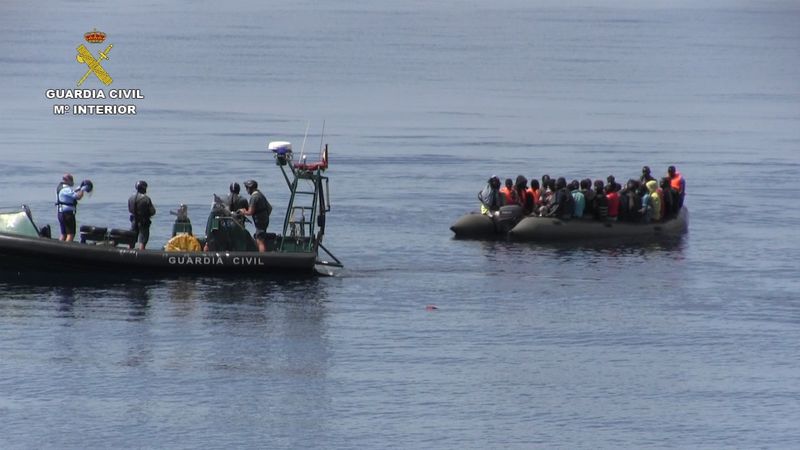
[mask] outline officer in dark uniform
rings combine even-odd
[[[140,180],[135,184],[136,193],[129,198],[128,203],[128,207],[133,231],[138,233],[137,241],[139,245],[139,250],[144,250],[149,239],[149,230],[151,223],[151,217],[155,215],[156,211],[150,198],[146,194],[148,185],[146,181]]]
[[[245,189],[250,196],[247,208],[240,208],[239,213],[252,217],[256,230],[254,234],[260,253],[266,251],[266,232],[269,222],[269,217],[272,211],[272,207],[265,196],[258,190],[258,185],[256,181],[251,179],[244,182]]]
[[[240,185],[236,182],[231,183],[229,188],[230,192],[226,199],[225,203],[231,212],[236,212],[241,209],[249,207],[247,200],[240,196]]]

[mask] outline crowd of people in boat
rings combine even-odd
[[[658,180],[652,175],[649,166],[643,166],[640,178],[630,178],[624,186],[617,183],[614,175],[609,175],[605,182],[601,179],[594,180],[588,179],[567,181],[564,177],[554,178],[543,174],[541,182],[537,179],[528,180],[520,174],[515,181],[508,177],[503,186],[497,176],[490,177],[486,187],[478,194],[482,214],[498,215],[501,207],[516,204],[525,215],[552,217],[561,219],[586,218],[603,221],[652,222],[667,220],[677,215],[683,205],[686,189],[686,180],[673,166],[669,166],[665,176]]]
[[[240,196],[240,185],[235,182],[229,186],[230,193],[225,201],[225,205],[231,213],[252,217],[255,228],[254,238],[260,252],[266,251],[267,229],[272,208],[266,197],[258,188],[258,183],[251,179],[244,182],[245,188],[250,197],[248,201]],[[56,200],[57,214],[60,227],[60,240],[69,242],[74,240],[77,228],[75,215],[78,203],[83,197],[85,193],[91,192],[94,184],[89,180],[85,180],[76,189],[73,174],[66,173],[56,188]],[[156,211],[151,199],[147,194],[148,183],[142,179],[135,184],[135,193],[128,198],[128,210],[130,214],[131,230],[137,234],[137,242],[139,250],[144,250],[149,240],[151,220]]]

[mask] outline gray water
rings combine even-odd
[[[52,190],[64,171],[95,181],[95,193],[81,202],[78,223],[126,227],[126,200],[138,178],[147,180],[158,211],[152,232],[154,246],[169,238],[172,209],[186,202],[194,224],[203,224],[213,192],[224,194],[229,182],[256,178],[282,218],[287,197],[286,186],[265,147],[269,140],[290,140],[300,149],[308,123],[307,153],[317,152],[323,120],[331,154],[332,207],[325,243],[347,266],[335,276],[303,280],[231,280],[204,278],[104,282],[100,271],[70,282],[22,282],[4,272],[0,286],[0,448],[665,448],[796,448],[800,439],[800,300],[797,183],[800,167],[800,10],[795,2],[677,2],[655,6],[638,2],[448,2],[174,2],[167,6],[58,1],[43,5],[5,1],[0,8],[0,141],[2,206],[29,204],[38,223],[56,225]],[[462,214],[477,208],[475,195],[489,176],[635,177],[646,163],[660,176],[672,163],[686,176],[691,230],[681,241],[637,246],[553,246],[453,240],[447,227]],[[73,58],[84,33],[94,28],[106,32],[113,49],[103,65],[114,79],[111,88],[142,90],[136,116],[55,116],[46,89],[71,89],[86,69]],[[91,76],[84,87],[103,87]]]

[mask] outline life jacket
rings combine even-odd
[[[503,197],[504,201],[504,205],[510,205],[515,203],[515,201],[513,193],[513,189],[511,190],[504,186],[502,187],[501,187],[499,192]]]
[[[677,192],[680,193],[684,192],[682,190],[683,179],[682,175],[678,172],[675,172],[675,176],[671,178],[670,179],[670,183],[671,187]]]
[[[131,215],[131,222],[138,226],[139,225],[149,226],[151,222],[150,218],[155,214],[155,210],[149,197],[145,194],[139,193],[137,193],[131,196],[128,201],[128,208]]]
[[[540,202],[540,194],[539,190],[535,190],[531,188],[528,188],[527,191],[528,196],[532,199],[533,203],[534,206],[538,206]]]
[[[55,204],[57,206],[58,212],[62,212],[63,206],[71,207],[73,211],[75,210],[77,205],[77,201],[73,198],[69,198],[62,200],[60,193],[65,187],[69,187],[69,185],[62,181],[57,186],[56,190],[56,194],[57,200]]]
[[[263,231],[268,227],[270,217],[272,210],[272,206],[264,195],[257,188],[251,195],[251,202],[253,202],[255,209],[253,216],[253,222],[256,229]]]
[[[616,192],[609,192],[606,196],[607,201],[608,205],[608,216],[612,218],[616,218],[619,214],[620,203],[619,194]]]

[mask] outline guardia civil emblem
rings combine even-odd
[[[107,86],[111,84],[113,80],[99,62],[103,60],[109,60],[108,55],[113,46],[111,43],[103,50],[99,52],[96,59],[84,44],[80,44],[77,48],[77,52],[76,59],[78,63],[87,65],[88,69],[82,77],[77,81],[77,86],[81,86],[92,73],[103,83]],[[106,34],[95,29],[84,34],[85,41],[90,44],[102,44],[106,38]]]

